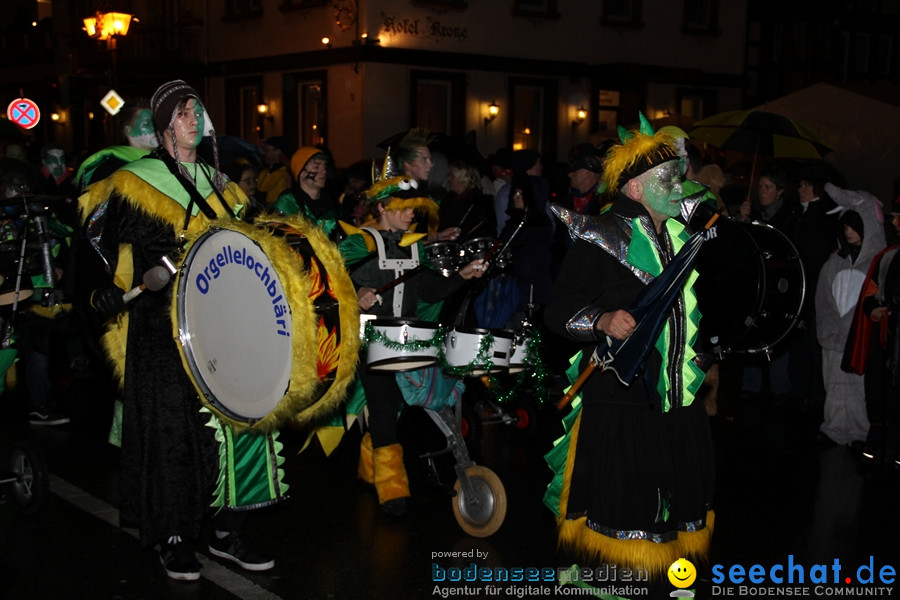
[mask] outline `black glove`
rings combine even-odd
[[[95,310],[105,318],[109,318],[115,316],[124,308],[125,304],[123,297],[124,293],[122,289],[116,286],[112,285],[94,291],[91,296],[90,303]]]

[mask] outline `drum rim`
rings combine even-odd
[[[273,273],[279,278],[279,282],[283,287],[280,274],[276,272],[272,261],[255,239],[242,232],[233,229],[211,226],[193,241],[181,262],[178,271],[178,284],[174,300],[177,317],[176,325],[179,332],[179,343],[182,350],[182,356],[191,373],[191,379],[202,395],[205,402],[209,404],[226,416],[237,421],[249,424],[262,420],[276,408],[272,407],[266,414],[259,416],[250,416],[236,412],[223,399],[218,397],[207,382],[197,360],[196,353],[191,341],[184,338],[184,333],[191,337],[187,329],[189,325],[185,304],[182,300],[190,283],[189,278],[185,276],[185,266],[189,260],[199,252],[206,240],[218,234],[223,234],[233,233],[239,235],[253,243],[262,253],[273,268]],[[289,389],[293,370],[293,360],[291,360],[285,389]]]
[[[476,335],[487,335],[489,334],[496,338],[498,337],[506,339],[514,340],[514,330],[497,329],[474,327],[455,327],[447,333],[448,335],[455,332],[460,333]]]
[[[411,327],[416,327],[422,329],[430,329],[435,330],[440,328],[440,324],[436,323],[400,317],[396,318],[386,317],[378,317],[366,321],[374,327],[378,325],[400,326],[407,325]]]

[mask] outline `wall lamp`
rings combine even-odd
[[[585,121],[587,117],[587,109],[582,106],[581,106],[575,110],[575,119],[573,119],[572,124],[573,127],[577,127]]]
[[[271,122],[275,121],[269,106],[267,103],[260,103],[256,106],[258,115],[261,119],[263,118]]]
[[[327,48],[331,48],[332,44],[330,38],[326,36],[326,37],[321,38],[321,43]]]
[[[488,107],[487,115],[484,119],[485,127],[491,122],[498,116],[500,111],[500,107],[499,107],[494,100]]]

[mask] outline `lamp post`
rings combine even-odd
[[[83,19],[84,30],[89,37],[106,42],[106,47],[111,57],[111,69],[110,76],[111,88],[115,85],[116,68],[117,38],[126,36],[132,20],[138,21],[131,14],[122,12],[103,12],[98,10],[94,15]]]
[[[115,89],[117,85],[117,38],[126,36],[129,30],[131,22],[139,20],[129,13],[112,11],[104,12],[101,7],[94,15],[83,19],[84,30],[89,37],[105,43],[105,47],[110,57],[110,68],[108,82],[110,89],[106,97],[111,94],[115,95]],[[108,140],[114,139],[113,124],[110,118],[119,110],[111,110],[109,106],[101,102],[107,113],[104,117],[104,137]]]

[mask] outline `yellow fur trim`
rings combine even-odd
[[[658,579],[663,578],[671,564],[680,558],[686,558],[694,562],[706,562],[714,527],[714,511],[707,511],[706,528],[696,532],[678,532],[677,539],[666,543],[656,543],[644,540],[619,540],[597,533],[586,526],[586,516],[573,520],[560,519],[559,528],[559,545],[578,554],[584,560],[595,564],[606,562],[622,567],[647,570],[651,578]]]
[[[399,443],[373,449],[374,469],[374,481],[380,504],[396,499],[410,496],[407,473],[403,461],[403,449]]]
[[[714,527],[714,511],[708,511],[705,529],[695,532],[678,532],[677,540],[665,543],[656,543],[644,540],[618,540],[594,531],[586,526],[586,517],[566,519],[568,501],[581,418],[580,413],[573,427],[565,470],[564,483],[560,496],[560,516],[557,521],[559,546],[572,551],[591,564],[605,562],[634,569],[646,569],[653,578],[663,577],[671,564],[681,557],[702,562],[706,560]]]
[[[258,244],[272,264],[281,281],[292,315],[292,363],[290,381],[286,394],[270,414],[251,425],[225,415],[213,405],[208,406],[219,418],[237,430],[271,431],[289,423],[299,426],[305,426],[332,413],[344,399],[348,385],[355,378],[360,342],[358,334],[359,321],[357,295],[338,251],[321,230],[301,216],[259,220],[253,225],[230,219],[223,219],[212,224],[211,228],[226,229],[241,233]],[[318,321],[310,298],[313,282],[305,275],[307,266],[300,255],[285,242],[283,237],[271,233],[270,229],[285,224],[307,238],[317,257],[323,264],[331,287],[337,299],[340,325],[340,342],[335,379],[325,393],[320,393],[323,383],[319,378],[316,358],[319,352]],[[173,297],[171,312],[174,339],[178,338],[177,303]],[[190,371],[182,346],[178,344],[186,372]],[[190,245],[196,241],[197,237],[188,240]]]
[[[366,483],[375,484],[373,449],[370,432],[366,432],[363,436],[361,442],[357,477]]]

